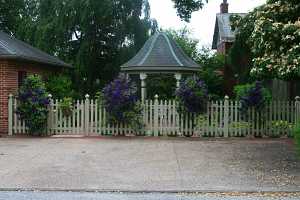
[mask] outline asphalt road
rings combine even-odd
[[[266,195],[258,195],[260,194],[235,196],[216,194],[187,194],[165,193],[111,193],[73,192],[0,192],[0,200],[121,200],[182,200],[299,200],[300,194],[296,194],[284,195],[280,194],[276,195],[272,194]]]

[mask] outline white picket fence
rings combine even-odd
[[[52,134],[61,135],[65,134],[70,135],[86,135],[90,136],[95,135],[128,135],[132,134],[142,136],[182,136],[205,137],[234,137],[257,136],[275,136],[292,135],[291,131],[296,122],[300,119],[300,101],[280,101],[272,102],[260,113],[253,110],[249,110],[247,115],[242,115],[240,111],[240,103],[237,101],[233,101],[226,98],[221,101],[212,101],[207,104],[207,113],[197,117],[193,113],[181,114],[177,113],[177,102],[174,100],[160,100],[157,98],[154,100],[146,100],[143,105],[143,111],[142,116],[145,127],[141,130],[136,132],[126,124],[112,124],[108,123],[108,115],[103,105],[96,100],[90,99],[87,96],[85,100],[74,101],[72,113],[68,118],[63,115],[62,110],[59,105],[60,100],[51,100],[49,108],[49,112],[47,133]],[[9,100],[9,134],[26,134],[27,130],[24,122],[20,120],[15,112],[17,107],[17,99],[11,96]]]

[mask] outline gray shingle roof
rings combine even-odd
[[[1,31],[0,32],[0,59],[13,59],[22,60],[40,63],[54,66],[67,67],[72,67],[71,65],[67,64],[56,57],[50,55],[19,40]]]
[[[183,52],[183,51],[176,43],[176,42],[165,33],[161,32],[158,32],[150,38],[136,55],[135,57],[134,57],[126,63],[121,66],[121,71],[130,72],[159,72],[164,71],[169,72],[192,71],[198,71],[201,67],[197,64]]]
[[[218,44],[222,42],[233,42],[235,39],[235,35],[234,31],[232,31],[230,23],[230,16],[233,15],[239,15],[243,17],[247,14],[245,13],[218,13],[216,16],[216,20],[214,33],[213,40],[212,48],[215,49],[217,49]]]

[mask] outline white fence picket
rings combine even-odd
[[[91,99],[87,96],[86,100],[80,101],[74,101],[73,110],[70,116],[63,116],[63,112],[59,105],[61,100],[50,100],[47,134],[62,134],[123,135],[130,134],[154,136],[194,136],[225,137],[258,136],[291,135],[291,127],[299,120],[300,114],[300,101],[273,101],[265,107],[265,110],[259,113],[252,109],[249,110],[247,115],[242,115],[240,111],[241,102],[231,101],[227,98],[222,101],[218,101],[208,102],[206,114],[201,115],[201,118],[197,118],[193,113],[178,113],[177,108],[177,102],[174,100],[158,100],[158,97],[153,100],[145,100],[142,105],[143,107],[142,118],[145,125],[145,129],[134,134],[134,130],[127,124],[122,123],[118,124],[112,124],[107,121],[108,115],[102,103],[97,100]],[[13,134],[25,134],[27,131],[24,121],[20,120],[16,112],[18,103],[17,98],[12,97],[9,104],[9,111],[10,115],[9,120],[10,131]]]

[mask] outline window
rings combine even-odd
[[[25,78],[26,78],[27,72],[25,71],[18,71],[18,87],[20,88],[23,83]]]

